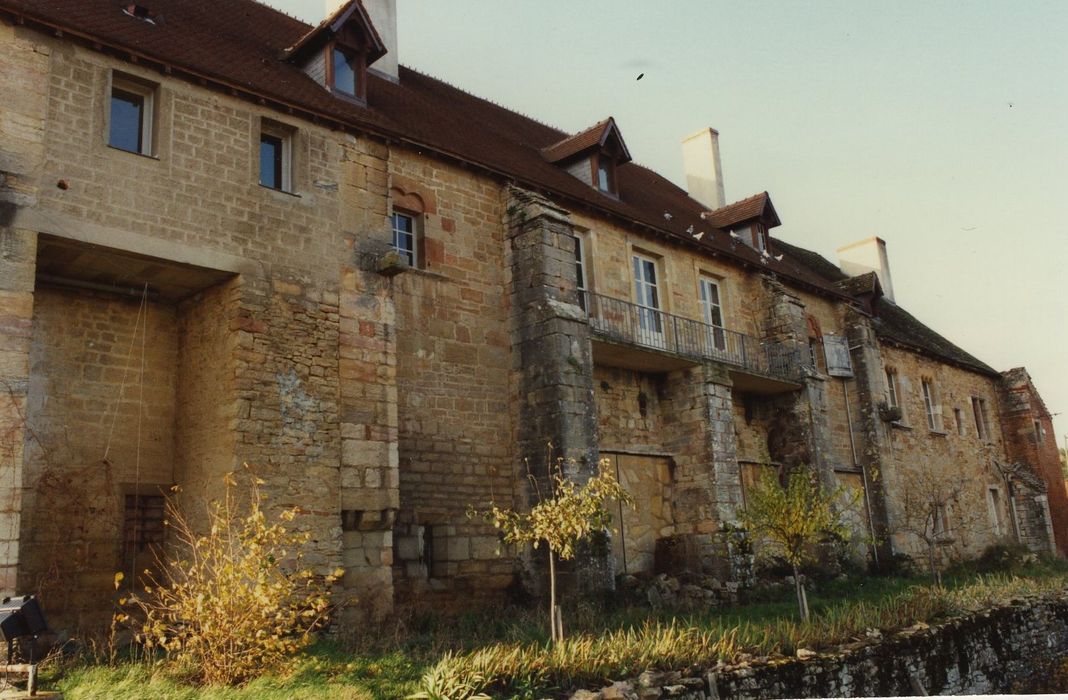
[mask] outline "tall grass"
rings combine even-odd
[[[542,643],[496,643],[462,654],[448,654],[423,676],[421,697],[431,700],[464,700],[486,694],[492,697],[534,698],[545,692],[601,684],[638,675],[646,670],[670,670],[710,668],[718,662],[735,663],[743,654],[760,655],[793,654],[800,648],[816,650],[862,638],[868,630],[888,631],[976,611],[1012,598],[1063,589],[1064,579],[1035,580],[1002,575],[981,577],[972,584],[955,589],[919,586],[874,602],[864,601],[833,606],[807,621],[783,618],[763,623],[746,622],[732,625],[720,620],[698,626],[689,621],[652,622],[600,634],[579,634],[553,646]]]

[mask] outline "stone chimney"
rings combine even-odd
[[[718,139],[719,133],[711,128],[706,128],[682,140],[684,166],[687,183],[687,189],[691,197],[712,210],[721,208],[726,204]]]
[[[842,272],[850,276],[855,276],[874,271],[877,275],[885,297],[891,301],[895,300],[885,241],[878,237],[872,237],[842,247],[837,250],[839,261],[839,266]]]
[[[361,0],[374,27],[385,46],[387,54],[379,59],[367,69],[382,75],[395,82],[399,80],[398,42],[396,0]],[[341,7],[346,4],[349,0],[325,0],[325,16],[329,17]]]

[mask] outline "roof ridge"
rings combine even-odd
[[[496,101],[474,93],[447,80],[404,64],[399,66],[410,72],[441,84],[474,99],[528,120],[540,126],[561,134],[564,140],[568,137],[568,132],[560,127],[553,125]]]

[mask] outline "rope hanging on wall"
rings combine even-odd
[[[118,417],[125,394],[131,361],[133,357],[134,348],[140,330],[140,366],[138,384],[136,444],[135,450],[133,495],[135,499],[135,517],[140,506],[138,499],[140,490],[140,467],[144,405],[144,390],[147,336],[148,294],[148,284],[146,281],[142,294],[133,332],[131,337],[123,370],[122,378],[110,425],[102,462],[111,465],[109,457]],[[130,573],[129,584],[133,585],[136,574],[136,556],[130,560]]]

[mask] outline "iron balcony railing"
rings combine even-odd
[[[745,334],[668,313],[622,300],[584,291],[580,300],[587,313],[591,329],[595,334],[614,341],[646,347],[698,360],[711,359],[764,375],[795,381],[803,376],[808,358],[797,348],[789,348],[779,343],[759,341]]]

